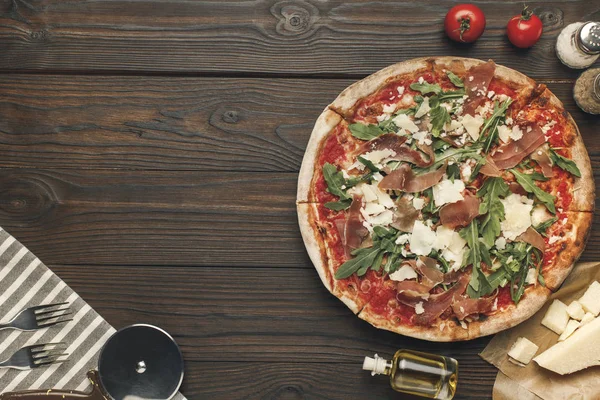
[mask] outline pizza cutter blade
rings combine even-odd
[[[183,358],[180,350],[173,338],[165,331],[155,326],[143,324],[136,324],[124,328],[118,331],[110,337],[101,350],[98,365],[98,370],[91,370],[87,375],[93,387],[90,393],[60,390],[35,390],[0,394],[0,400],[170,400],[178,391],[183,379]]]

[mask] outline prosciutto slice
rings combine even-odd
[[[526,231],[517,237],[516,240],[528,243],[532,245],[536,248],[543,252],[544,252],[545,248],[545,242],[543,237],[533,227],[529,227]]]
[[[344,227],[344,233],[342,236],[345,240],[344,247],[350,249],[356,249],[360,247],[363,241],[368,235],[368,230],[363,226],[361,216],[360,210],[362,203],[362,196],[354,196],[352,203],[348,211]]]
[[[495,301],[495,297],[480,298],[474,299],[462,296],[453,302],[451,306],[456,316],[459,320],[464,320],[467,316],[485,313],[492,311],[493,305]]]
[[[501,176],[501,172],[497,165],[495,163],[493,159],[490,155],[487,155],[486,159],[486,163],[484,164],[480,170],[480,173],[489,177],[499,177]]]
[[[467,191],[464,195],[464,200],[457,201],[457,202],[444,205],[440,210],[440,218],[442,225],[452,229],[466,226],[471,223],[472,220],[479,215],[480,200],[474,195]]]
[[[420,325],[428,325],[442,314],[457,299],[464,293],[470,279],[470,273],[464,273],[458,280],[456,284],[446,291],[439,294],[431,295],[427,301],[423,303],[424,312],[421,314],[415,314],[414,318],[414,322]]]
[[[420,151],[412,149],[408,146],[405,143],[408,137],[395,134],[384,134],[368,142],[361,147],[359,151],[360,154],[367,152],[378,150],[388,149],[394,152],[394,156],[389,158],[390,161],[405,161],[416,165],[419,167],[427,167],[433,164],[435,156],[430,146],[417,146]]]
[[[544,176],[548,178],[555,176],[552,168],[553,164],[550,158],[548,151],[548,146],[545,142],[545,144],[535,149],[531,155],[531,159],[535,160],[541,168]]]
[[[403,232],[411,232],[415,222],[418,218],[420,212],[414,208],[411,201],[403,197],[396,201],[397,208],[394,210],[393,221],[390,225],[395,228]]]
[[[515,167],[518,164],[526,157],[539,147],[545,143],[545,137],[542,131],[537,124],[531,123],[521,126],[524,132],[522,138],[499,147],[496,152],[492,157],[495,164],[501,170]]]
[[[399,168],[391,172],[378,183],[379,189],[400,190],[406,192],[413,193],[420,192],[433,186],[441,180],[445,173],[447,168],[447,163],[437,170],[432,172],[417,176],[413,172],[409,165],[403,163]]]
[[[422,280],[424,284],[432,288],[436,285],[444,281],[444,274],[436,267],[437,263],[435,259],[428,257],[420,256],[415,263],[415,267],[418,273],[422,276]]]
[[[484,101],[486,99],[488,87],[495,73],[495,63],[491,60],[486,63],[474,66],[469,69],[464,80],[465,92],[468,97],[465,101],[463,107],[463,113],[466,114],[475,115],[475,111]]]

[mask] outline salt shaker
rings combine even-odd
[[[562,30],[557,39],[556,48],[557,55],[561,62],[567,66],[574,69],[584,69],[590,66],[597,60],[600,55],[600,22],[576,22],[568,25]]]
[[[593,114],[600,114],[600,68],[592,68],[594,69],[589,69],[582,73],[576,82],[573,92],[576,103],[585,112]]]

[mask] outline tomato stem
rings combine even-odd
[[[530,19],[533,14],[533,12],[532,11],[528,9],[528,5],[524,4],[523,11],[522,9],[520,20],[527,21]]]
[[[462,17],[458,20],[460,23],[460,27],[455,30],[459,30],[459,34],[460,40],[464,42],[463,35],[464,33],[470,29],[470,18],[468,17]]]

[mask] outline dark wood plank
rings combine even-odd
[[[298,230],[295,203],[296,173],[247,173],[182,171],[56,170],[0,169],[0,225],[20,240],[46,263],[91,264],[239,266],[312,268]],[[590,261],[600,259],[600,211],[597,211],[590,241],[581,259]]]
[[[353,80],[249,79],[110,77],[0,75],[0,167],[72,168],[77,169],[106,168],[189,170],[266,171],[298,171],[313,124],[323,108]],[[597,135],[598,117],[586,114],[579,110],[572,99],[572,82],[550,84],[551,89],[561,98],[578,123],[596,166],[600,160],[600,142]]]
[[[0,170],[0,225],[19,239],[43,260],[49,263],[154,264],[252,266],[306,266],[308,261],[298,232],[295,206],[296,174],[246,173],[217,172],[213,173],[187,172],[86,170],[78,171],[35,171],[22,169]]]
[[[183,390],[191,398],[231,399],[310,398],[345,399],[396,398],[385,379],[373,378],[361,370],[363,357],[375,353],[388,356],[400,348],[440,353],[457,358],[460,364],[460,398],[481,398],[490,394],[495,370],[476,354],[489,342],[487,338],[464,343],[433,343],[409,338],[376,329],[356,317],[338,300],[326,292],[315,271],[286,268],[184,268],[132,267],[51,265],[51,269],[76,291],[109,322],[117,327],[139,322],[157,324],[173,334],[181,347],[187,364],[188,380]]]
[[[544,2],[533,9],[545,22],[545,32],[539,43],[528,52],[514,48],[505,38],[505,26],[510,17],[520,12],[522,2],[516,0],[499,2],[475,1],[487,15],[487,29],[483,37],[473,46],[451,43],[443,32],[443,17],[456,2],[448,0],[429,2],[365,2],[360,0],[319,2],[306,0],[212,1],[99,1],[91,2],[80,0],[65,2],[57,0],[35,1],[14,0],[4,2],[1,7],[0,32],[1,51],[0,70],[131,71],[201,73],[232,73],[311,74],[364,76],[394,62],[420,56],[443,55],[467,56],[484,59],[493,58],[499,63],[518,68],[535,78],[556,78],[575,77],[577,72],[562,66],[555,56],[554,47],[557,35],[565,24],[581,20],[599,20],[600,10],[597,3],[581,0]]]

